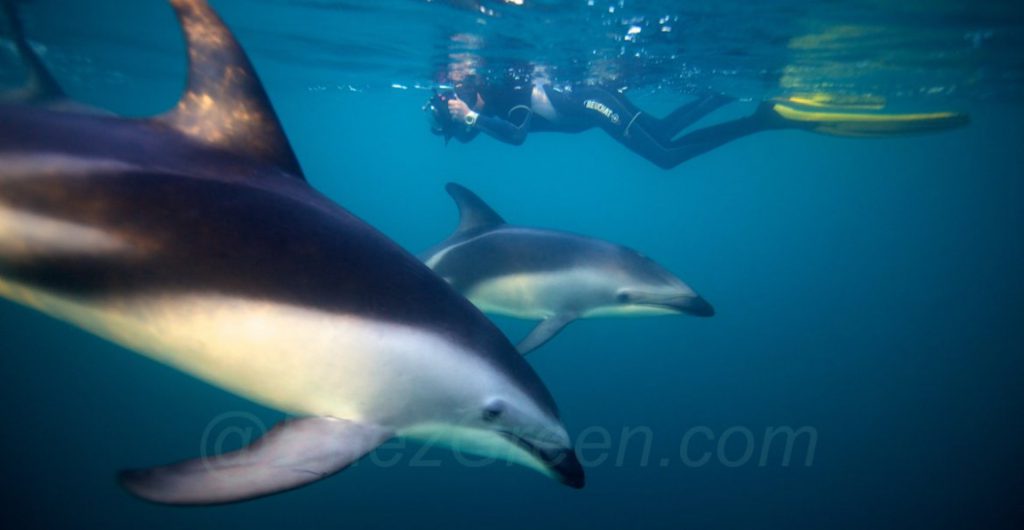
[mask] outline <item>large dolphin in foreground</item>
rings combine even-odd
[[[339,471],[395,435],[450,443],[460,450],[509,460],[533,467],[573,487],[583,487],[583,473],[547,388],[502,334],[479,311],[411,255],[308,185],[257,77],[234,37],[203,0],[171,0],[186,35],[190,63],[187,90],[175,109],[155,119],[133,120],[25,106],[0,106],[0,294],[68,322],[252,400],[299,417],[280,424],[248,448],[236,453],[121,474],[122,484],[140,497],[167,504],[206,504],[238,501],[301,486]]]
[[[510,225],[470,190],[451,182],[445,188],[455,201],[460,213],[460,222],[455,232],[447,239],[423,255],[426,264],[484,311],[526,319],[542,320],[531,333],[518,344],[519,352],[526,354],[547,342],[572,321],[580,318],[600,316],[638,316],[682,313],[705,317],[715,314],[712,306],[677,277],[650,259],[629,248],[601,240],[569,233]]]

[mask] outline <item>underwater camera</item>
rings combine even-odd
[[[455,133],[457,124],[452,118],[448,109],[448,101],[459,98],[453,90],[435,90],[434,94],[422,107],[429,125],[432,133],[439,136],[443,136],[446,144]]]

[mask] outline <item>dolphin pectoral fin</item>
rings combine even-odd
[[[391,432],[380,427],[327,417],[311,417],[282,422],[251,445],[234,452],[194,459],[160,467],[122,472],[119,477],[121,484],[133,494],[152,502],[182,505],[218,504],[246,500],[299,487],[329,476],[345,468],[377,447],[392,436]]]
[[[577,318],[576,314],[572,313],[565,313],[550,317],[542,321],[517,345],[517,349],[521,355],[526,355],[546,343],[560,332],[564,327]]]

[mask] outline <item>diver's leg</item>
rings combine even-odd
[[[628,135],[616,137],[618,141],[636,153],[664,169],[671,169],[691,159],[739,138],[771,128],[753,117],[747,117],[700,129],[688,134],[667,145],[641,125],[631,127]]]
[[[589,89],[578,93],[583,114],[590,124],[601,128],[610,136],[634,152],[665,169],[670,169],[690,159],[738,138],[760,131],[787,126],[786,121],[775,119],[775,113],[769,113],[763,106],[751,116],[715,125],[692,132],[674,141],[666,140],[658,129],[652,130],[640,111],[621,98],[604,89]]]
[[[661,142],[666,144],[670,143],[675,136],[704,117],[725,105],[735,101],[734,98],[720,94],[707,94],[679,107],[667,116],[661,119],[655,118],[646,113],[642,114],[639,119],[651,134],[656,135]]]
[[[687,134],[672,142],[664,142],[656,135],[651,133],[643,123],[635,123],[620,135],[609,133],[624,145],[664,169],[672,169],[680,164],[732,141],[758,132],[789,127],[793,125],[781,120],[775,119],[769,108],[762,105],[755,113],[750,116],[699,129]]]
[[[632,151],[663,169],[672,169],[682,161],[676,161],[676,157],[672,150],[667,147],[650,133],[647,129],[641,126],[634,126],[628,136],[609,133],[612,137]]]
[[[610,91],[599,87],[585,87],[574,92],[573,107],[577,119],[590,126],[599,127],[614,139],[636,153],[659,166],[668,169],[674,165],[671,154],[662,141],[653,135],[639,119],[642,115],[638,108],[629,103],[625,98],[619,97]]]
[[[584,87],[574,92],[572,98],[567,101],[565,114],[588,127],[598,127],[604,130],[610,135],[617,138],[628,136],[630,130],[643,115],[638,108],[616,93],[601,87]]]
[[[839,136],[862,137],[886,137],[951,129],[965,125],[969,121],[967,115],[951,112],[911,115],[877,115],[822,113],[812,113],[802,114],[766,101],[750,116],[702,128],[686,134],[671,142],[665,143],[648,131],[643,123],[638,120],[618,140],[631,149],[665,169],[669,169],[732,141],[758,132],[783,129],[795,129]]]

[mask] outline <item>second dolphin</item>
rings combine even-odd
[[[485,312],[542,321],[516,346],[522,354],[529,353],[551,339],[575,319],[599,316],[638,316],[672,314],[687,314],[709,318],[715,313],[713,307],[680,279],[650,259],[629,248],[602,240],[563,232],[510,225],[474,193],[457,184],[449,183],[445,188],[455,201],[460,213],[460,224],[450,237],[421,256],[427,265]]]

